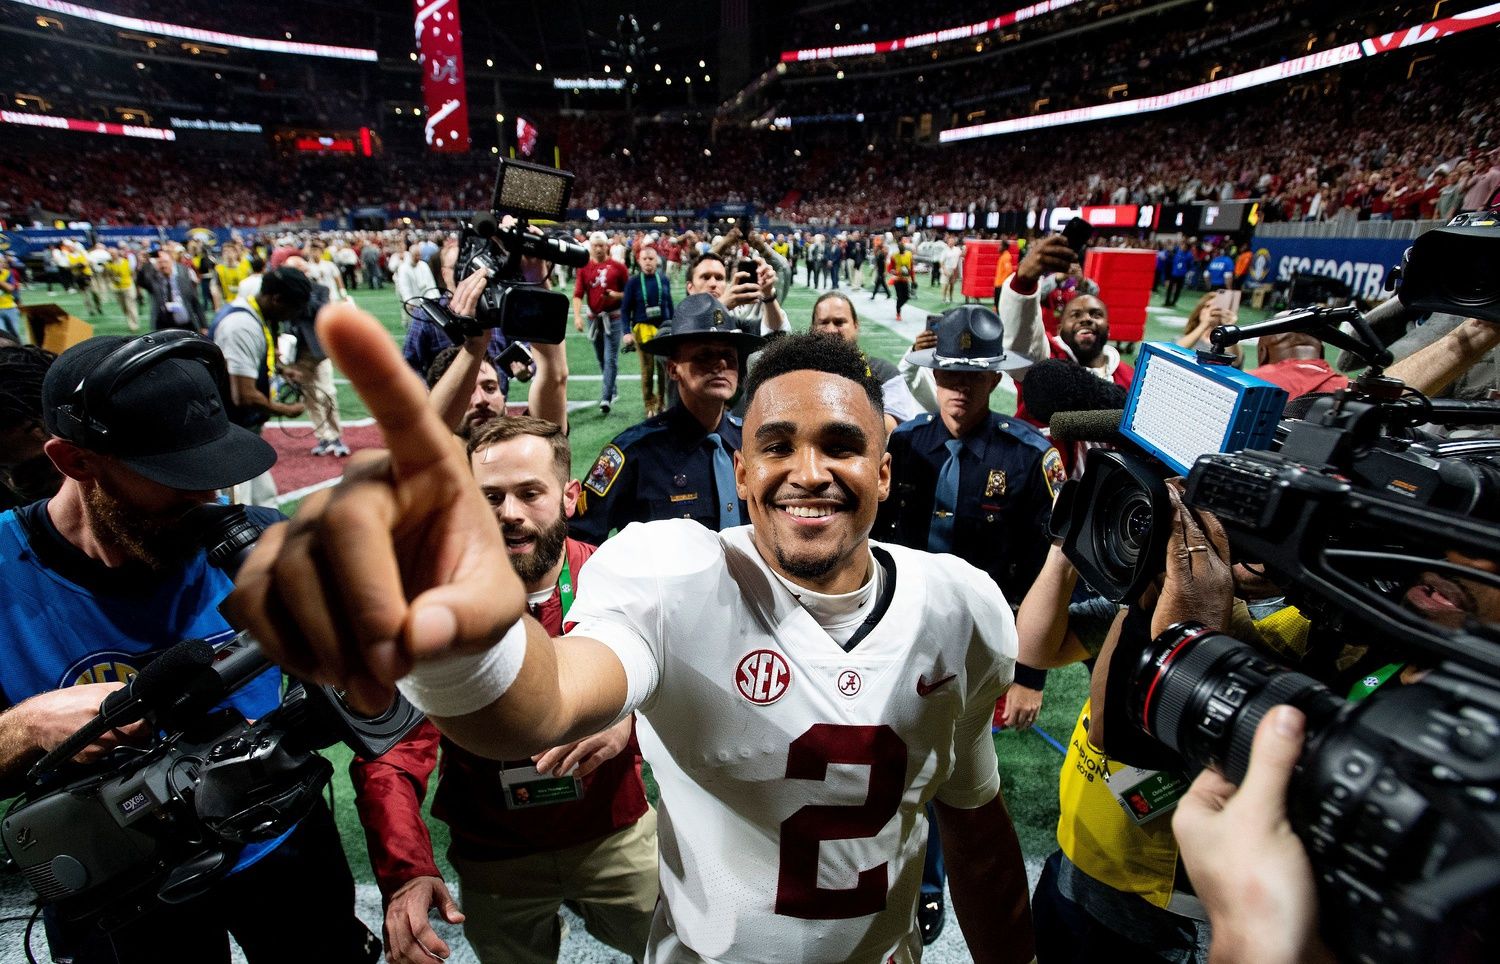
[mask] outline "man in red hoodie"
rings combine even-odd
[[[452,744],[427,722],[377,760],[354,759],[350,769],[370,856],[386,905],[385,936],[390,961],[428,962],[451,951],[427,921],[434,908],[450,923],[465,923],[465,936],[483,962],[556,962],[561,936],[558,908],[565,899],[581,914],[593,936],[637,960],[643,959],[658,891],[655,812],[647,805],[631,717],[608,730],[525,760],[499,762],[476,756]],[[528,592],[529,610],[551,633],[564,633],[579,574],[596,547],[567,538],[569,520],[581,488],[571,477],[567,435],[554,423],[528,417],[503,417],[484,423],[468,441],[471,467],[502,528],[512,564]],[[436,866],[420,806],[441,745],[442,771],[432,812],[451,826],[449,857],[459,875],[464,908],[461,912]],[[568,774],[577,766],[581,797]]]

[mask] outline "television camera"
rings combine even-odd
[[[379,716],[367,717],[348,707],[334,688],[292,681],[278,707],[253,722],[223,702],[227,696],[273,666],[253,640],[242,634],[217,650],[201,640],[187,640],[163,651],[125,685],[104,700],[96,717],[34,765],[0,825],[0,842],[42,901],[68,920],[88,921],[107,931],[129,922],[160,902],[174,905],[192,899],[232,872],[247,848],[274,844],[311,810],[332,775],[332,765],[316,751],[340,742],[369,759],[382,754],[423,719],[401,696]],[[233,575],[261,532],[239,506],[205,505],[193,509],[187,523],[200,532],[211,563]],[[146,746],[124,745],[88,765],[70,761],[107,731],[145,720],[151,735]]]
[[[1293,703],[1307,714],[1307,741],[1290,786],[1287,812],[1317,875],[1323,939],[1343,959],[1373,962],[1493,960],[1500,945],[1500,564],[1500,441],[1443,439],[1417,427],[1500,424],[1500,404],[1429,400],[1382,373],[1392,359],[1374,330],[1394,317],[1445,311],[1500,324],[1500,227],[1492,215],[1463,218],[1419,238],[1406,255],[1397,296],[1365,316],[1355,308],[1293,310],[1259,325],[1215,329],[1210,350],[1153,355],[1163,374],[1152,387],[1149,366],[1140,372],[1118,427],[1125,451],[1089,450],[1083,479],[1069,483],[1059,501],[1055,530],[1086,582],[1111,600],[1132,604],[1109,662],[1102,712],[1107,754],[1120,762],[1152,770],[1216,769],[1236,783],[1245,775],[1254,731],[1272,705]],[[1224,527],[1234,560],[1271,580],[1310,622],[1306,653],[1295,670],[1223,632],[1185,621],[1152,639],[1149,613],[1133,604],[1164,570],[1167,531],[1175,516],[1166,488],[1173,475],[1187,475],[1183,503],[1214,515]],[[1266,424],[1264,396],[1225,372],[1226,348],[1245,338],[1290,331],[1312,333],[1370,365],[1349,387],[1312,403],[1302,419]],[[1208,386],[1191,397],[1225,404],[1185,407],[1169,390],[1196,378]],[[1224,418],[1184,442],[1169,426],[1203,420],[1213,410]],[[1065,418],[1053,435],[1065,439],[1078,425]]]
[[[530,226],[530,219],[560,220],[565,218],[574,177],[572,173],[525,162],[501,158],[490,212],[477,215],[461,232],[454,278],[460,282],[476,272],[489,271],[491,280],[482,293],[473,317],[458,316],[438,299],[422,298],[422,306],[456,344],[490,329],[499,328],[508,340],[555,344],[563,341],[570,305],[568,296],[524,279],[521,259],[529,257],[579,268],[589,261],[589,251],[564,234],[548,235]]]

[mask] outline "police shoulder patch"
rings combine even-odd
[[[1043,456],[1041,462],[1042,473],[1048,487],[1050,496],[1055,499],[1059,489],[1067,479],[1067,472],[1057,448],[1049,447]]]
[[[618,476],[625,462],[625,456],[622,450],[613,443],[604,447],[594,464],[585,477],[583,484],[585,488],[601,497],[605,496]]]

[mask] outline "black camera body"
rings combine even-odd
[[[477,272],[488,272],[491,280],[481,295],[472,318],[458,316],[436,300],[424,299],[424,305],[456,344],[489,329],[500,329],[508,340],[554,344],[562,342],[571,305],[567,296],[523,279],[522,258],[530,257],[578,268],[588,262],[589,251],[566,236],[532,233],[528,219],[534,217],[556,220],[565,217],[573,177],[571,173],[524,162],[501,159],[491,213],[482,213],[462,228],[454,278],[460,282]],[[500,219],[508,215],[517,219],[513,225],[504,225]]]
[[[200,640],[187,640],[159,653],[125,687],[107,696],[96,718],[37,763],[28,775],[25,789],[0,822],[0,842],[42,901],[68,920],[90,921],[106,931],[128,923],[158,903],[176,904],[196,897],[233,871],[246,845],[272,844],[312,810],[332,775],[332,765],[316,752],[341,741],[367,759],[383,754],[423,719],[400,695],[384,713],[369,718],[348,707],[334,688],[292,681],[278,706],[252,723],[222,701],[273,665],[244,633],[217,650]],[[210,562],[232,572],[260,534],[238,506],[197,507]],[[70,760],[105,731],[143,720],[153,737],[148,746],[120,745],[95,762],[77,765]]]
[[[1341,958],[1366,962],[1489,961],[1500,955],[1500,624],[1478,600],[1500,587],[1500,440],[1444,441],[1415,429],[1422,424],[1488,424],[1500,421],[1500,405],[1427,400],[1380,373],[1391,357],[1357,309],[1309,309],[1242,330],[1218,329],[1200,362],[1218,363],[1227,344],[1257,334],[1304,329],[1359,354],[1373,369],[1348,387],[1311,405],[1304,420],[1283,422],[1273,448],[1203,455],[1191,467],[1182,501],[1221,522],[1236,562],[1258,566],[1311,624],[1300,673],[1244,642],[1194,623],[1178,623],[1153,640],[1147,611],[1131,608],[1110,662],[1101,712],[1109,756],[1122,762],[1151,769],[1215,768],[1236,783],[1245,776],[1255,729],[1273,705],[1291,703],[1307,715],[1307,741],[1287,794],[1289,819],[1309,854],[1318,884],[1323,938]],[[1139,453],[1092,451],[1075,490],[1066,550],[1087,580],[1103,582],[1109,598],[1132,603],[1162,569],[1171,508],[1153,493],[1164,468]],[[1452,311],[1494,318],[1500,293],[1484,287],[1500,274],[1500,237],[1492,216],[1483,224],[1461,224],[1425,236],[1411,250],[1394,310]],[[1440,594],[1449,606],[1416,612],[1406,600]],[[1339,653],[1361,654],[1351,666],[1336,664]]]

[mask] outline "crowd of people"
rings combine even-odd
[[[1219,869],[1204,854],[1250,826],[1212,820],[1233,789],[1204,776],[1170,821],[1131,821],[1092,774],[1105,767],[1085,704],[1061,774],[1059,843],[1032,893],[997,781],[993,727],[1033,725],[1050,669],[1091,657],[1126,633],[1191,617],[1225,628],[1236,591],[1273,627],[1285,623],[1283,591],[1263,578],[1234,588],[1222,540],[1180,504],[1160,598],[1119,607],[1088,589],[1045,526],[1060,485],[1083,472],[1090,443],[1052,441],[1047,426],[1056,410],[1119,407],[1136,375],[1110,342],[1109,309],[1062,235],[1033,237],[997,284],[995,308],[966,303],[935,317],[898,366],[866,355],[843,260],[891,247],[873,277],[909,284],[908,240],[810,235],[802,244],[730,230],[718,238],[593,234],[572,286],[577,327],[613,358],[627,329],[662,374],[656,412],[613,438],[579,479],[572,476],[563,346],[532,342],[525,417],[505,414],[503,341],[481,329],[420,365],[344,296],[395,269],[399,285],[469,318],[489,276],[456,277],[452,236],[280,237],[211,255],[199,244],[154,251],[135,279],[151,293],[153,338],[95,337],[55,357],[31,347],[0,346],[0,469],[13,510],[0,514],[2,639],[27,639],[27,672],[4,678],[0,776],[10,781],[75,728],[165,639],[229,634],[215,606],[231,586],[183,536],[182,510],[224,491],[249,504],[276,454],[256,435],[267,417],[301,412],[269,390],[278,367],[301,366],[304,385],[337,363],[387,430],[388,461],[361,460],[332,497],[308,499],[293,522],[266,531],[226,610],[292,671],[338,685],[352,706],[371,713],[400,691],[430,718],[385,755],[353,763],[358,806],[385,904],[384,949],[392,962],[449,954],[428,914],[459,924],[484,961],[555,961],[562,902],[576,907],[594,936],[632,957],[747,959],[772,940],[798,960],[914,960],[945,928],[948,897],[976,961],[1067,961],[1100,954],[1225,953],[1264,908],[1229,898],[1247,872],[1312,888],[1295,856]],[[322,812],[188,905],[159,907],[107,937],[49,918],[54,949],[78,942],[77,960],[150,961],[163,927],[212,947],[230,932],[255,962],[281,954],[263,915],[232,914],[246,890],[275,889],[290,919],[314,914],[330,958],[369,961],[380,951],[349,912],[348,868]],[[1425,393],[1489,394],[1500,324],[1455,317],[1412,328],[1385,374]],[[1343,385],[1315,337],[1289,334],[1259,341],[1254,372],[1302,399]],[[868,765],[870,824],[833,836],[796,815],[819,806],[828,763]],[[457,896],[437,866],[420,804],[440,758],[435,815],[451,825]],[[804,318],[781,305],[790,264],[817,251],[828,272],[807,280],[824,291]],[[203,606],[126,606],[111,600],[127,585],[132,599],[187,593]],[[991,398],[1005,373],[1024,390],[1016,416],[995,412]],[[98,664],[96,646],[110,646],[117,677],[94,670],[80,689],[67,667]],[[1277,925],[1314,947],[1305,900]],[[1234,317],[1205,298],[1184,337]],[[91,253],[67,244],[59,257],[87,285]],[[1487,594],[1454,595],[1451,602],[1493,622]],[[114,619],[112,633],[58,635],[58,626]],[[860,871],[825,882],[819,848]],[[244,712],[263,713],[275,685],[245,694]],[[646,803],[640,758],[661,786],[659,808]],[[1284,722],[1282,768],[1296,759],[1296,723]],[[219,306],[212,322],[187,306],[201,289]],[[66,622],[38,617],[62,592],[72,610]],[[1358,678],[1377,654],[1354,653],[1339,677]],[[278,332],[295,343],[291,359],[274,360]]]
[[[1035,210],[1059,204],[1150,204],[1259,198],[1263,220],[1400,219],[1437,217],[1454,209],[1452,198],[1481,193],[1493,179],[1494,151],[1485,134],[1494,118],[1500,70],[1445,61],[1426,67],[1422,83],[1392,85],[1386,73],[1318,77],[1287,100],[1248,95],[1161,115],[928,149],[866,145],[860,133],[830,125],[810,133],[722,133],[714,139],[696,125],[557,124],[564,164],[577,172],[575,207],[630,210],[698,210],[714,204],[748,203],[780,224],[847,227],[877,226],[930,212]],[[370,205],[390,212],[463,211],[484,206],[492,190],[492,161],[481,158],[425,159],[417,166],[394,157],[366,161],[288,156],[267,169],[263,157],[175,153],[133,144],[106,144],[82,154],[45,135],[15,138],[0,154],[0,217],[19,223],[59,216],[104,224],[257,225],[339,215]]]
[[[462,264],[455,213],[485,206],[493,187],[491,157],[343,160],[194,155],[129,142],[65,153],[51,134],[29,134],[0,148],[0,216],[12,224],[53,211],[97,223],[236,227],[223,241],[58,241],[28,264],[0,255],[0,796],[24,790],[31,765],[92,725],[77,765],[112,766],[160,735],[155,719],[95,727],[96,712],[165,685],[157,658],[177,639],[200,639],[231,654],[244,628],[275,663],[230,697],[230,711],[263,720],[282,699],[283,674],[334,688],[346,709],[376,720],[400,697],[423,716],[384,753],[357,753],[350,767],[359,822],[382,900],[379,937],[355,916],[353,878],[331,812],[314,791],[292,820],[256,787],[219,786],[183,804],[188,766],[120,806],[171,816],[131,826],[167,840],[139,892],[105,928],[48,906],[43,926],[54,957],[84,964],[135,964],[173,958],[228,962],[231,936],[252,964],[302,957],[415,964],[452,956],[433,919],[455,925],[486,964],[556,962],[570,906],[595,938],[633,960],[914,963],[954,920],[974,960],[989,963],[1164,960],[1237,964],[1323,960],[1318,879],[1288,815],[1287,789],[1308,725],[1297,710],[1273,709],[1258,726],[1241,788],[1158,747],[1134,768],[1144,729],[1121,713],[1117,658],[1190,621],[1297,664],[1340,696],[1418,684],[1432,666],[1310,606],[1274,564],[1244,566],[1218,521],[1172,483],[1152,524],[1169,530],[1158,569],[1115,595],[1051,534],[1058,495],[1113,445],[1052,432],[1056,412],[1122,410],[1139,378],[1111,334],[1111,302],[1063,233],[1000,237],[978,299],[962,296],[963,238],[897,229],[895,219],[1097,203],[1150,204],[1257,198],[1265,220],[1434,218],[1500,204],[1500,151],[1492,137],[1500,67],[1461,59],[1393,85],[1384,67],[1141,119],[941,148],[894,147],[831,127],[810,134],[558,121],[576,206],[692,212],[718,204],[752,204],[770,223],[667,214],[665,224],[608,230],[591,217],[564,227],[589,260],[571,271],[538,258],[492,250],[497,269]],[[1092,674],[1058,773],[1056,845],[1031,883],[1000,777],[996,732],[1035,727],[1051,671],[1080,663]],[[1385,376],[1428,398],[1500,398],[1500,317],[1491,306],[1393,323]],[[1465,516],[1432,506],[1479,546],[1437,547],[1444,569],[1378,581],[1400,613],[1457,632],[1500,623],[1491,506]],[[1203,286],[1178,345],[1203,349],[1208,332],[1234,322],[1250,251],[1140,230],[1118,243],[1154,247],[1167,307]],[[335,371],[355,390],[384,437],[285,520],[275,506],[269,419],[309,415],[325,465],[354,454],[342,435]],[[1353,378],[1312,334],[1282,331],[1240,351],[1233,363],[1286,392],[1288,422],[1309,419]],[[636,353],[644,417],[590,452],[574,453],[568,338],[591,342],[603,417],[616,409],[626,346]],[[55,284],[80,292],[89,317],[119,308],[132,334],[91,337],[55,355],[26,342],[18,311]],[[495,271],[559,293],[560,339],[513,340],[477,319]],[[928,319],[896,362],[867,352],[865,306],[887,293],[896,319],[924,279],[952,307]],[[202,548],[202,506],[241,504],[259,542],[231,578]],[[357,306],[359,292],[393,286],[403,307],[400,335]],[[447,877],[422,809],[433,783],[431,814],[450,828]],[[307,226],[382,207],[391,228]],[[1163,47],[1202,50],[1218,37],[1193,21]],[[893,32],[961,8],[944,2],[885,22]],[[1462,752],[1493,757],[1478,714]],[[257,818],[227,827],[201,816],[212,804]],[[265,749],[241,741],[216,745],[206,760]],[[1014,414],[998,403],[1006,378],[1019,396]],[[60,861],[59,890],[85,876]],[[1077,66],[1098,80],[1111,59]],[[1247,29],[1237,13],[1214,30]]]

